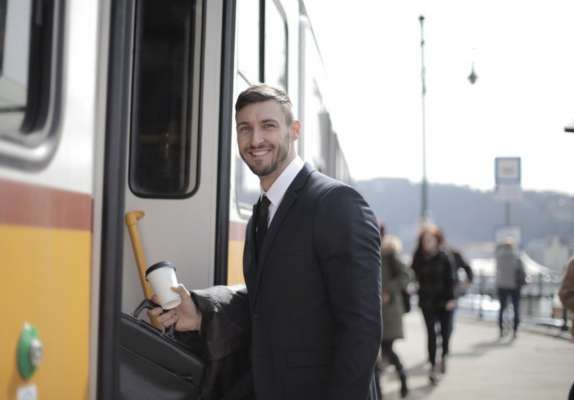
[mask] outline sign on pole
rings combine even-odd
[[[495,160],[495,172],[496,194],[501,200],[508,201],[515,201],[520,199],[521,195],[521,157],[497,157]]]

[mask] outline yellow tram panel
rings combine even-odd
[[[0,225],[0,251],[3,268],[0,290],[4,299],[9,301],[2,303],[2,327],[0,335],[0,399],[16,400],[18,389],[28,385],[35,385],[39,399],[87,398],[89,345],[91,232],[87,230],[33,227],[13,225]],[[29,323],[36,327],[43,345],[43,357],[35,373],[27,382],[19,376],[16,352],[20,333],[25,323]]]

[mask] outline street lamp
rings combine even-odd
[[[563,319],[563,323],[562,330],[565,331],[567,330],[567,316],[568,312],[565,306],[563,306],[563,313],[562,317]],[[574,133],[574,120],[572,120],[569,124],[564,127],[564,131],[568,133]]]
[[[469,82],[473,85],[475,84],[478,78],[478,76],[475,71],[474,64],[474,62],[473,61],[471,68],[471,72],[469,76],[468,77]]]
[[[422,88],[421,92],[422,130],[422,172],[421,195],[421,214],[420,218],[422,223],[426,222],[428,218],[428,187],[426,167],[426,112],[425,107],[426,89],[424,55],[424,47],[425,43],[423,26],[425,17],[421,14],[419,17],[421,37],[420,45],[421,47],[421,78]]]

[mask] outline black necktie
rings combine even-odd
[[[255,219],[256,217],[255,233],[256,249],[257,261],[259,258],[267,230],[268,222],[269,208],[270,202],[268,198],[264,195],[263,195],[257,205]]]

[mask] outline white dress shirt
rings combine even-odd
[[[261,192],[270,200],[268,226],[270,225],[273,218],[287,190],[294,179],[304,166],[304,161],[298,156],[296,156],[273,183],[267,192]]]

